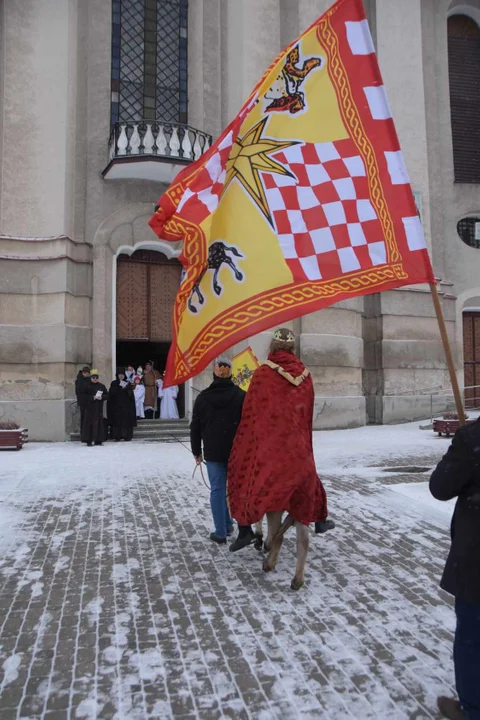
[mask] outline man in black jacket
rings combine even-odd
[[[82,431],[84,422],[85,408],[87,400],[87,388],[90,384],[90,369],[88,366],[84,366],[80,372],[79,370],[75,383],[75,391],[77,400],[77,404],[80,410],[80,432]]]
[[[457,690],[460,701],[443,697],[438,699],[439,709],[443,716],[452,720],[480,720],[480,420],[458,430],[448,451],[433,473],[430,480],[430,491],[435,498],[446,501],[458,497],[453,517],[451,529],[452,544],[441,583],[443,589],[454,596],[457,624],[454,646],[454,660]]]
[[[215,363],[213,383],[199,395],[195,403],[190,428],[192,452],[198,465],[205,459],[211,488],[210,499],[215,531],[211,533],[210,539],[219,544],[226,544],[226,539],[233,531],[233,523],[228,510],[226,495],[228,462],[236,432],[240,422],[245,393],[233,383],[231,378],[232,370],[230,361],[222,358]]]

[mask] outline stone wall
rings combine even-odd
[[[92,361],[91,322],[92,268],[91,247],[86,244],[76,244],[66,237],[31,241],[0,237],[0,419],[15,421],[28,428],[32,439],[41,440],[64,440],[75,424],[74,383],[78,368]]]
[[[431,410],[431,393],[435,393],[434,409],[439,413],[445,409],[449,401],[438,397],[443,392],[445,396],[452,392],[442,344],[430,292],[426,289],[402,289],[365,297],[364,337],[365,345],[364,388],[367,399],[367,413],[369,423],[385,424],[419,419],[429,417]],[[442,304],[448,332],[457,368],[461,366],[461,348],[457,345],[455,330],[455,297],[442,293]]]

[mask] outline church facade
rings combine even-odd
[[[158,239],[147,225],[158,199],[179,170],[199,156],[233,118],[273,57],[331,5],[330,0],[47,0],[4,0],[0,13],[0,418],[28,427],[31,440],[66,440],[79,423],[73,384],[79,368],[86,364],[96,367],[107,386],[119,364],[143,365],[150,359],[162,370],[171,339],[171,310],[181,276],[180,247]],[[480,385],[480,41],[480,0],[365,0],[365,4],[389,99],[433,262],[460,382],[470,406],[477,404],[474,386]],[[347,301],[294,321],[300,356],[312,372],[316,391],[315,428],[330,428],[411,420],[429,416],[433,392],[435,409],[444,408],[451,390],[429,288],[413,287]],[[184,385],[178,398],[182,416],[188,417],[197,392],[210,381],[208,371]],[[263,361],[272,333],[266,332],[248,342]]]

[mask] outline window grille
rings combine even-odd
[[[479,249],[480,247],[480,217],[468,217],[460,220],[457,225],[457,231],[462,241],[468,246]]]
[[[112,0],[112,66],[111,89],[111,123],[150,120],[186,124],[188,107],[188,61],[187,54],[188,32],[188,0]]]

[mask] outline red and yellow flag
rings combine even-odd
[[[234,383],[246,392],[249,388],[255,370],[260,366],[260,362],[250,346],[233,357],[232,362],[232,379]]]
[[[179,384],[203,370],[215,357],[238,342],[261,331],[347,298],[434,280],[428,252],[361,0],[340,0],[275,60],[229,127],[201,158],[181,172],[162,198],[150,224],[160,238],[183,242],[181,260],[186,272],[176,300],[173,324],[173,341],[167,365],[166,384]]]

